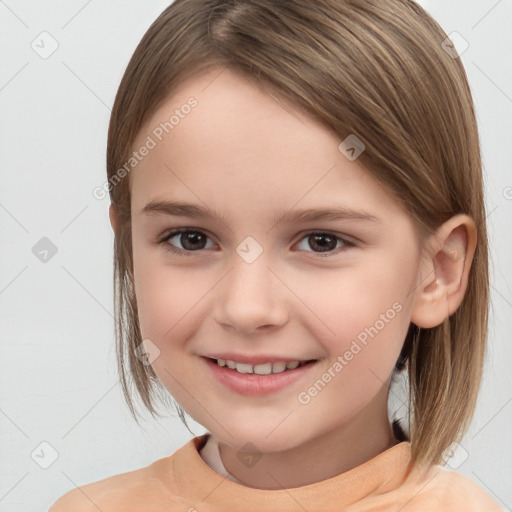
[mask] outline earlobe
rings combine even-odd
[[[112,203],[111,202],[109,209],[109,213],[110,223],[113,230],[116,235],[118,232],[119,223],[118,219],[117,210],[114,204]]]
[[[424,328],[430,328],[442,324],[444,320],[454,313],[460,305],[463,299],[467,288],[469,273],[475,251],[477,240],[476,228],[472,218],[466,215],[459,214],[446,221],[431,237],[428,244],[430,248],[424,258],[420,276],[421,282],[417,288],[411,321],[419,327]]]

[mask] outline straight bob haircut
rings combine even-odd
[[[146,408],[154,415],[154,397],[158,391],[163,402],[169,397],[150,366],[141,362],[135,351],[142,341],[134,292],[131,229],[130,180],[116,174],[130,159],[133,143],[145,121],[182,80],[210,67],[228,68],[263,86],[268,93],[282,99],[317,119],[343,140],[352,133],[366,145],[358,161],[411,213],[421,245],[446,220],[460,212],[471,216],[477,227],[477,244],[465,297],[457,310],[439,326],[424,330],[411,323],[394,373],[407,372],[409,407],[405,438],[410,441],[415,464],[442,463],[445,449],[463,436],[473,416],[480,384],[486,347],[489,296],[488,251],[479,137],[470,89],[460,57],[447,49],[447,35],[431,16],[412,0],[176,0],[154,21],[138,45],[123,76],[113,106],[108,133],[107,166],[110,199],[117,209],[119,225],[114,244],[114,295],[117,358],[124,396],[135,419],[134,404],[130,387],[133,383]],[[178,405],[178,413],[187,426],[183,411]]]

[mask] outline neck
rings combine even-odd
[[[248,467],[242,463],[243,458],[239,451],[232,449],[229,445],[219,442],[219,450],[222,461],[228,473],[248,487],[267,490],[299,487],[328,479],[354,468],[373,458],[399,442],[394,436],[387,414],[387,389],[384,389],[370,404],[348,423],[286,451],[266,452],[253,466]]]

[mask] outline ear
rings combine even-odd
[[[114,204],[112,203],[111,202],[109,209],[109,213],[110,223],[113,230],[116,235],[118,233],[119,223],[118,219],[117,210]]]
[[[477,240],[477,234],[475,225],[472,219],[468,215],[459,214],[449,219],[429,238],[421,266],[420,283],[416,289],[411,321],[421,328],[431,328],[439,325],[457,310],[463,299],[467,288],[469,272],[474,256]]]

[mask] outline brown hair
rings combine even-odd
[[[409,432],[413,458],[418,464],[442,462],[442,452],[465,433],[473,414],[481,378],[486,343],[489,299],[488,253],[479,140],[471,94],[461,59],[445,50],[442,42],[448,37],[435,20],[412,0],[231,0],[176,0],[154,21],[138,45],[123,76],[113,106],[108,135],[107,168],[109,182],[129,158],[135,138],[150,114],[169,96],[179,81],[213,65],[237,71],[321,121],[342,139],[353,133],[367,146],[358,161],[412,214],[421,243],[445,221],[457,213],[469,214],[477,226],[477,245],[465,296],[458,310],[436,328],[420,329],[411,323],[395,371],[408,371],[410,419]],[[111,201],[116,206],[120,225],[114,244],[114,275],[117,354],[124,396],[136,420],[129,384],[133,382],[146,407],[154,415],[153,394],[163,389],[152,369],[136,357],[135,348],[142,342],[134,293],[129,179],[123,179],[109,189]],[[183,410],[177,406],[183,421]]]

